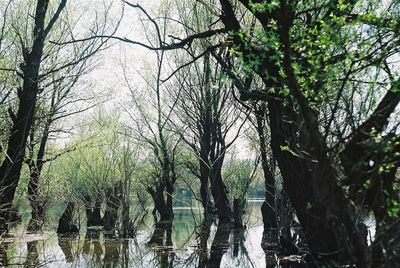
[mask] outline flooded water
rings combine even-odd
[[[248,213],[245,218],[247,228],[243,230],[236,230],[217,225],[213,222],[204,223],[199,211],[195,212],[189,208],[175,208],[175,218],[172,225],[163,223],[154,224],[149,216],[148,222],[141,227],[134,238],[128,239],[117,238],[112,234],[101,231],[90,231],[82,230],[80,234],[75,236],[57,236],[56,232],[46,231],[41,234],[31,234],[15,231],[13,238],[0,247],[0,263],[18,267],[136,267],[140,268],[163,267],[281,267],[281,263],[286,263],[289,257],[279,257],[272,253],[266,255],[261,246],[263,234],[262,220],[260,210],[261,202],[253,202],[248,204]],[[291,262],[290,267],[296,267],[296,262]]]

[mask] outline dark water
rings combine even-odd
[[[236,230],[218,226],[213,222],[204,223],[199,211],[194,211],[188,208],[175,208],[175,218],[172,225],[159,224],[155,227],[151,219],[141,227],[133,239],[121,239],[101,231],[90,231],[82,230],[80,235],[61,237],[51,231],[47,231],[42,234],[27,234],[22,231],[15,230],[14,238],[0,248],[0,263],[18,267],[141,267],[145,268],[156,267],[279,267],[283,264],[288,262],[288,257],[278,257],[272,252],[266,254],[261,247],[261,242],[263,234],[262,221],[259,202],[253,202],[248,205],[248,213],[245,217],[247,228],[243,230]],[[296,262],[291,262],[290,267],[295,267]]]

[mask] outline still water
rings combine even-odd
[[[260,209],[261,202],[250,202],[245,216],[246,230],[237,230],[218,227],[215,223],[203,224],[200,211],[194,211],[189,208],[175,208],[175,218],[172,225],[155,225],[150,216],[147,223],[143,224],[138,230],[134,238],[126,239],[121,239],[112,234],[101,231],[90,231],[82,230],[78,236],[59,236],[53,231],[46,231],[40,234],[27,234],[22,231],[15,231],[14,238],[0,247],[0,263],[13,267],[136,267],[140,268],[165,267],[279,267],[288,261],[288,257],[278,257],[270,252],[266,255],[261,246],[263,231]],[[291,262],[290,268],[297,266],[295,262]]]

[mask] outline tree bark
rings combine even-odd
[[[257,103],[255,106],[256,126],[257,133],[259,138],[259,142],[261,158],[261,162],[264,176],[265,188],[265,200],[262,205],[261,210],[264,224],[264,228],[277,228],[277,218],[275,210],[276,206],[275,197],[275,178],[272,172],[272,168],[268,162],[267,147],[267,142],[265,132],[266,131],[265,127],[266,105],[263,103],[257,107]]]
[[[216,164],[212,168],[210,179],[211,188],[211,192],[217,209],[218,218],[220,223],[223,224],[231,223],[232,219],[232,213],[228,198],[227,191],[226,187],[222,179],[221,170],[224,157],[220,157]]]
[[[110,230],[115,228],[117,223],[119,206],[120,206],[122,194],[122,187],[120,183],[119,183],[113,187],[110,187],[107,191],[106,208],[105,213],[103,218],[104,226],[105,230]]]
[[[97,194],[95,199],[94,206],[93,204],[90,196],[88,195],[84,197],[85,201],[85,208],[87,219],[87,227],[97,226],[101,226],[104,224],[100,212],[102,200],[101,194]]]
[[[57,231],[58,234],[74,233],[79,232],[78,228],[74,225],[72,224],[74,208],[75,206],[74,202],[69,202],[64,212],[60,218],[59,221]]]

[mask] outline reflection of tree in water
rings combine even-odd
[[[210,257],[208,263],[207,268],[212,267],[220,267],[221,261],[223,256],[227,251],[229,247],[229,239],[231,231],[231,225],[219,224],[217,228],[217,231],[213,240],[211,248]]]
[[[101,239],[100,235],[102,232],[98,230],[88,230],[85,237],[82,249],[82,253],[86,258],[91,267],[95,267],[99,266],[104,267],[129,267],[128,263],[129,261],[129,240],[120,240],[116,238],[114,233],[107,232],[103,233],[104,239]]]
[[[198,263],[197,267],[201,268],[216,267],[220,267],[221,261],[223,256],[227,251],[229,247],[229,239],[232,228],[230,224],[219,224],[212,243],[209,256],[208,255],[208,242],[210,235],[213,222],[210,218],[205,218],[202,223],[199,230],[198,237],[198,249],[196,253],[198,256]],[[193,256],[191,256],[186,263],[190,263]]]
[[[208,260],[208,240],[210,236],[210,231],[212,223],[211,219],[208,217],[206,217],[201,225],[199,235],[198,237],[199,263],[198,267],[203,268],[201,267],[206,267]]]
[[[39,258],[38,245],[38,241],[29,241],[31,242],[27,242],[27,254],[25,264],[25,266],[30,267],[37,267],[39,264]]]
[[[248,256],[248,253],[244,243],[245,241],[245,229],[241,228],[237,228],[233,230],[233,255],[236,259],[239,255],[239,250],[241,254],[241,255],[245,255]]]
[[[58,236],[58,244],[62,251],[65,257],[65,261],[68,263],[71,263],[75,261],[79,255],[80,254],[78,250],[75,253],[74,250],[74,245],[78,244],[77,243],[77,235],[70,235],[66,236]]]
[[[103,253],[103,248],[100,241],[100,232],[97,230],[88,230],[86,233],[84,240],[82,252],[86,257],[90,258],[89,262],[90,261],[96,264],[101,263],[102,263],[101,257]]]
[[[9,244],[5,243],[0,242],[0,267],[7,266],[8,264],[8,256],[7,258],[8,245]]]
[[[104,267],[120,267],[121,242],[115,238],[114,234],[109,234],[105,233],[104,236],[105,237],[104,242],[104,257],[103,259]]]
[[[147,245],[154,247],[159,265],[156,267],[167,268],[172,268],[175,257],[175,253],[173,252],[172,231],[172,222],[164,222],[158,221],[155,226],[154,231]]]

